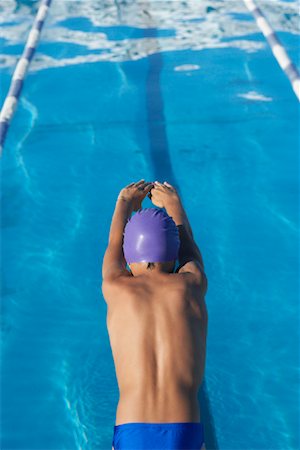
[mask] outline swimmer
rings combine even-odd
[[[202,256],[193,237],[193,233],[181,200],[175,188],[167,182],[146,182],[142,179],[125,187],[118,195],[110,229],[108,246],[104,256],[102,268],[102,292],[107,305],[107,325],[119,390],[119,397],[113,435],[112,450],[154,449],[183,450],[201,450],[205,448],[203,427],[197,395],[203,379],[205,365],[207,324],[208,320],[205,298],[207,283]],[[142,202],[147,195],[155,207],[142,209]]]

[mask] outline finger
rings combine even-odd
[[[148,192],[153,188],[152,182],[150,185],[149,183],[149,185],[145,187],[145,191]]]
[[[134,184],[137,186],[138,186],[144,183],[144,179],[142,179],[140,180]]]
[[[141,184],[137,184],[136,183],[135,188],[141,191],[143,191],[147,186],[147,184],[145,183],[139,183]]]
[[[164,184],[159,182],[155,182],[155,186],[161,188],[163,190],[168,187]]]
[[[129,184],[125,187],[127,188],[131,187],[136,183],[133,182]]]
[[[136,188],[141,191],[144,196],[148,194],[148,192],[152,189],[152,185],[150,183],[150,185],[148,184],[144,184],[146,185],[141,185]]]
[[[165,180],[164,184],[169,187],[172,188],[173,188],[173,186],[167,182]]]
[[[138,186],[138,188],[142,188],[145,189],[149,187],[147,186],[151,186],[152,188],[153,184],[150,182],[145,182],[143,183]]]

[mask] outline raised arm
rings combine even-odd
[[[139,181],[131,183],[121,190],[118,196],[115,207],[110,228],[108,245],[103,259],[102,270],[102,279],[108,281],[112,281],[121,276],[129,276],[131,275],[126,268],[126,263],[123,252],[123,234],[126,223],[133,211],[137,211],[141,206],[143,200],[154,184],[150,182],[144,182],[143,179]]]
[[[206,292],[207,286],[207,279],[205,273],[204,262],[199,248],[194,239],[192,229],[180,198],[175,188],[170,184],[165,182],[164,184],[155,182],[155,188],[151,190],[151,196],[152,202],[158,206],[165,208],[169,216],[172,217],[178,228],[180,239],[180,246],[178,259],[179,261],[178,273],[183,273],[188,272],[194,274],[195,279],[203,286]]]

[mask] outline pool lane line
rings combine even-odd
[[[9,89],[1,110],[0,117],[0,154],[1,154],[9,126],[17,106],[22,89],[24,80],[26,76],[30,63],[33,58],[49,8],[52,0],[42,0],[39,7],[29,34],[21,57],[18,62],[13,75]]]
[[[245,5],[252,14],[259,28],[265,37],[271,48],[272,52],[274,56],[281,68],[288,78],[294,91],[294,92],[300,102],[300,75],[298,70],[288,55],[285,49],[281,43],[275,32],[268,21],[260,8],[256,4],[254,0],[244,0]]]

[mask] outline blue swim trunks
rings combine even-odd
[[[159,423],[152,423],[135,422],[131,423],[127,423],[114,426],[113,446],[115,450],[200,450],[204,442],[204,435],[203,424],[199,422]]]

